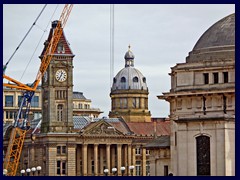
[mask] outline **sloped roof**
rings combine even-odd
[[[161,136],[154,139],[146,144],[145,147],[150,148],[160,148],[158,147],[162,148],[166,147],[170,147],[170,136],[168,135],[163,135],[165,136]]]

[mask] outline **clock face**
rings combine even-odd
[[[57,70],[57,71],[55,75],[55,78],[60,82],[64,82],[67,78],[67,74],[65,70],[61,69]]]

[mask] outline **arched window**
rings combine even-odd
[[[211,171],[210,170],[210,137],[202,135],[203,136],[200,136],[196,137],[196,141],[197,157],[197,175],[200,176],[209,176]]]
[[[116,83],[116,78],[113,78],[113,82]]]
[[[62,104],[58,104],[57,109],[57,119],[58,121],[62,121],[63,119],[63,105]]]
[[[138,82],[138,77],[135,76],[133,79],[133,82]]]
[[[145,84],[146,82],[146,78],[144,76],[143,79],[142,79]]]
[[[60,42],[57,47],[58,54],[59,53],[65,53],[65,51],[63,43]]]
[[[126,78],[124,77],[122,77],[121,80],[122,83],[125,83],[126,82]]]
[[[121,89],[126,89],[127,85],[126,84],[126,78],[124,77],[122,77],[120,81],[121,83]]]

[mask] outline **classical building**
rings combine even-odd
[[[172,172],[174,176],[221,175],[235,175],[235,81],[234,77],[235,65],[235,13],[222,19],[207,30],[201,37],[187,57],[185,63],[180,63],[172,67],[171,78],[171,90],[157,97],[170,102],[170,118],[152,118],[148,106],[148,90],[146,79],[138,69],[134,68],[134,56],[130,48],[125,55],[125,67],[119,71],[114,78],[110,96],[113,104],[108,118],[96,118],[80,116],[72,110],[80,105],[77,101],[74,105],[73,81],[72,77],[73,71],[73,54],[63,32],[60,42],[42,83],[42,93],[43,115],[41,119],[35,120],[26,136],[18,171],[20,176],[20,170],[38,166],[42,167],[39,175],[52,176],[100,176],[104,175],[165,176]],[[10,132],[12,127],[8,126],[4,131],[4,151],[6,151]],[[49,40],[57,22],[53,22],[49,36]],[[34,142],[31,136],[34,131]]]
[[[171,68],[171,87],[170,92],[163,93],[159,98],[168,101],[170,105],[171,137],[171,170],[174,175],[181,176],[209,175],[214,176],[230,176],[235,175],[235,14],[231,14],[217,22],[204,33],[197,42],[187,58],[185,63],[180,63]]]

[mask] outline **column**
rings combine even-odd
[[[104,162],[104,158],[103,160],[104,154],[104,150],[102,146],[99,146],[99,149],[100,153],[99,151],[100,155],[100,164],[99,162],[100,170],[99,175],[103,175],[104,165],[105,165]]]
[[[110,144],[106,144],[106,166],[108,167],[106,167],[109,171],[110,172],[111,171],[110,167],[111,169],[110,162]]]
[[[93,150],[92,146],[93,148],[92,144],[91,147],[89,144],[88,150],[87,165],[87,172],[88,176],[92,176],[93,175],[92,168],[92,163],[91,154],[94,154]]]
[[[87,155],[88,157],[87,150],[88,150],[87,146],[89,146],[87,144],[83,144],[82,147],[82,174],[83,176],[87,176]]]
[[[117,172],[118,176],[121,176],[121,172],[120,168],[121,168],[122,157],[121,150],[122,146],[123,145],[119,144],[117,146]]]
[[[146,176],[146,148],[143,148],[142,151],[142,176]]]
[[[70,176],[76,176],[76,145],[73,143],[67,145],[68,161],[67,159],[68,166],[67,171],[68,171],[67,175]]]
[[[112,168],[116,166],[115,163],[115,144],[111,149],[111,168]]]
[[[128,156],[128,167],[125,167],[129,169],[126,169],[128,173],[128,175],[129,177],[131,173],[129,167],[130,166],[132,165],[131,156],[131,145],[130,144],[127,146],[128,150],[128,154],[127,152]]]
[[[46,175],[49,176],[53,176],[57,175],[55,174],[56,170],[55,171],[56,167],[56,153],[57,155],[56,148],[57,150],[56,145],[57,144],[49,144],[47,150],[47,154],[48,160],[46,161],[47,163]]]
[[[98,144],[94,144],[94,175],[97,176],[98,174]]]
[[[136,156],[135,147],[133,147],[132,150],[132,164],[134,167],[133,172],[133,176],[135,176],[136,172]]]

